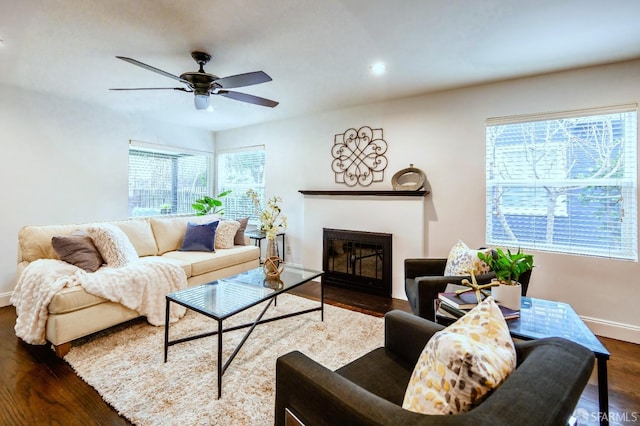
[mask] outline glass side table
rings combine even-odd
[[[522,297],[520,314],[520,318],[508,320],[507,325],[512,336],[523,340],[532,340],[549,337],[562,337],[588,348],[594,353],[597,363],[598,390],[600,417],[600,425],[609,425],[608,379],[607,374],[607,362],[610,357],[610,353],[587,326],[569,304],[562,302],[526,297]],[[456,320],[441,309],[436,309],[436,322],[443,325],[449,325]]]
[[[250,239],[254,241],[254,245],[259,247],[260,251],[260,264],[263,263],[261,247],[262,240],[266,239],[266,233],[257,230],[255,231],[249,231],[245,232],[245,236],[249,237]],[[282,258],[283,261],[285,261],[285,232],[280,232],[276,234],[276,255]],[[282,249],[282,256],[280,256],[280,251],[278,243],[278,237],[282,238],[281,239]]]

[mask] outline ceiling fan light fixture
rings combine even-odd
[[[196,110],[205,110],[209,107],[210,97],[208,94],[204,95],[200,94],[196,94],[194,98],[194,102]]]
[[[209,110],[210,100],[210,94],[220,95],[239,101],[272,108],[278,105],[278,102],[252,95],[228,90],[232,88],[248,86],[272,81],[271,77],[262,71],[257,71],[229,76],[221,78],[204,71],[204,66],[212,57],[206,52],[194,51],[191,55],[201,68],[196,72],[187,72],[178,76],[128,57],[116,56],[116,58],[145,69],[183,83],[187,87],[172,87],[128,88],[109,90],[178,90],[194,94],[194,103],[196,110]]]

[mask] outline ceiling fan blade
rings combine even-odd
[[[117,91],[121,91],[142,90],[175,90],[187,92],[191,92],[193,91],[185,88],[111,88],[109,90]]]
[[[162,70],[146,64],[131,58],[119,56],[115,57],[124,61],[143,68],[157,73],[162,75],[179,81],[190,86],[190,82],[180,77],[174,75]]]
[[[263,98],[248,94],[237,92],[222,90],[212,94],[219,95],[240,101],[273,108],[279,104],[279,102]]]
[[[226,89],[231,88],[242,87],[272,81],[271,77],[262,71],[255,71],[257,72],[252,72],[241,74],[220,78],[214,81],[213,84],[217,87]]]

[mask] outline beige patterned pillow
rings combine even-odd
[[[138,254],[130,241],[126,235],[120,228],[115,225],[109,224],[100,224],[98,225],[92,225],[87,228],[87,233],[92,239],[96,247],[107,264],[109,266],[117,268],[125,266],[138,258]]]
[[[235,236],[237,232],[241,225],[238,221],[228,220],[222,220],[219,224],[216,231],[215,240],[215,248],[220,249],[233,248]]]
[[[491,253],[491,249],[475,250],[470,249],[464,242],[458,241],[451,250],[447,259],[444,274],[444,276],[463,276],[470,275],[470,270],[473,269],[475,275],[485,274],[491,271],[490,267],[483,261],[479,259],[477,255],[480,252],[488,254]]]
[[[516,353],[506,322],[498,306],[492,297],[488,297],[455,323],[434,335],[424,348],[415,367],[406,391],[402,407],[410,411],[426,414],[454,414],[468,411],[481,402],[489,393],[503,382],[516,366]]]

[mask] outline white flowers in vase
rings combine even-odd
[[[259,197],[257,193],[252,189],[247,190],[247,196],[249,196],[254,204],[256,213],[259,214],[259,219],[261,223],[260,230],[266,234],[267,239],[274,240],[278,233],[287,229],[287,220],[285,215],[283,215],[281,209],[278,204],[282,202],[282,198],[278,196],[274,196],[268,199],[267,200],[267,207],[262,209]]]

